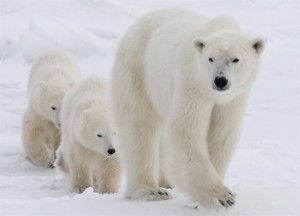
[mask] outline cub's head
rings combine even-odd
[[[83,110],[77,118],[77,120],[74,126],[74,131],[76,139],[84,146],[89,149],[95,152],[100,153],[108,157],[113,155],[116,151],[112,141],[115,134],[111,128],[111,122],[108,113],[102,110],[102,107],[94,106],[94,107]]]
[[[45,118],[52,122],[58,128],[60,128],[60,115],[61,105],[63,98],[72,85],[72,82],[57,78],[54,78],[49,80],[46,82],[42,81],[37,85],[39,85],[36,91],[35,93],[34,91],[35,96],[33,100],[36,100],[32,103],[35,103],[39,113]]]
[[[221,96],[231,98],[250,88],[257,75],[258,71],[260,55],[264,48],[264,41],[259,38],[253,40],[249,40],[240,34],[228,32],[223,32],[208,38],[199,38],[194,41],[194,45],[197,53],[197,60],[198,64],[197,68],[198,74],[202,77],[198,77],[207,83],[207,87],[212,91],[208,91],[216,98]]]

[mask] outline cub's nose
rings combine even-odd
[[[226,87],[228,83],[228,80],[224,77],[216,77],[214,81],[215,86],[219,89],[216,90],[226,90],[225,86]]]
[[[107,152],[109,155],[113,155],[115,153],[115,149],[108,149]]]

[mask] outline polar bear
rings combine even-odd
[[[22,128],[22,138],[26,156],[33,164],[43,167],[53,167],[53,163],[55,159],[55,152],[60,143],[60,126],[59,117],[61,102],[64,96],[74,82],[78,81],[81,77],[79,67],[72,56],[65,52],[58,50],[53,50],[40,56],[31,69],[28,84],[28,94],[29,100],[27,109],[23,117]]]
[[[70,172],[71,184],[75,192],[81,193],[88,187],[92,186],[97,193],[113,193],[118,191],[121,175],[121,166],[119,156],[115,149],[113,138],[115,134],[112,128],[111,119],[111,111],[107,83],[97,77],[93,76],[74,85],[64,98],[61,115],[62,127],[62,143],[60,156],[57,163],[62,166],[63,170]]]
[[[160,187],[159,179],[168,179],[172,186],[179,188],[189,196],[191,200],[209,208],[224,208],[232,206],[235,202],[233,193],[223,183],[225,173],[239,138],[243,116],[251,87],[258,74],[260,56],[264,47],[264,41],[259,38],[251,40],[245,36],[237,23],[231,17],[223,16],[212,19],[207,19],[192,11],[184,9],[166,9],[146,14],[127,31],[119,46],[115,60],[112,75],[112,95],[115,119],[121,143],[120,148],[127,176],[127,186],[125,195],[127,198],[148,200],[164,200],[169,198],[168,191]],[[164,172],[159,172],[161,163],[165,166]]]

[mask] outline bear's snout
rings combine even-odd
[[[215,87],[217,87],[216,90],[223,91],[229,89],[227,88],[228,84],[228,81],[226,77],[216,77],[214,81]]]
[[[113,155],[115,153],[115,149],[108,149],[107,152],[109,155]]]

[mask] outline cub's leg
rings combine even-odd
[[[96,192],[101,193],[114,193],[118,192],[120,184],[121,176],[121,168],[120,159],[118,155],[115,155],[109,158],[104,158],[104,156],[100,156],[99,159],[95,160],[94,180],[94,184],[93,186]]]
[[[87,150],[78,143],[75,140],[73,145],[73,142],[70,147],[70,152],[68,160],[68,164],[70,172],[71,184],[72,189],[77,193],[81,193],[85,191],[85,189],[91,186],[92,175],[91,168],[91,164],[90,160],[92,160],[91,156],[88,153],[89,150]]]
[[[57,142],[57,140],[53,139],[53,134],[57,133],[57,130],[54,125],[50,122],[44,119],[37,114],[33,110],[28,109],[25,113],[23,117],[22,126],[22,136],[23,144],[25,151],[26,157],[34,164],[41,167],[49,167],[53,168],[53,163],[55,159],[55,151],[53,146],[57,145],[52,142]]]

